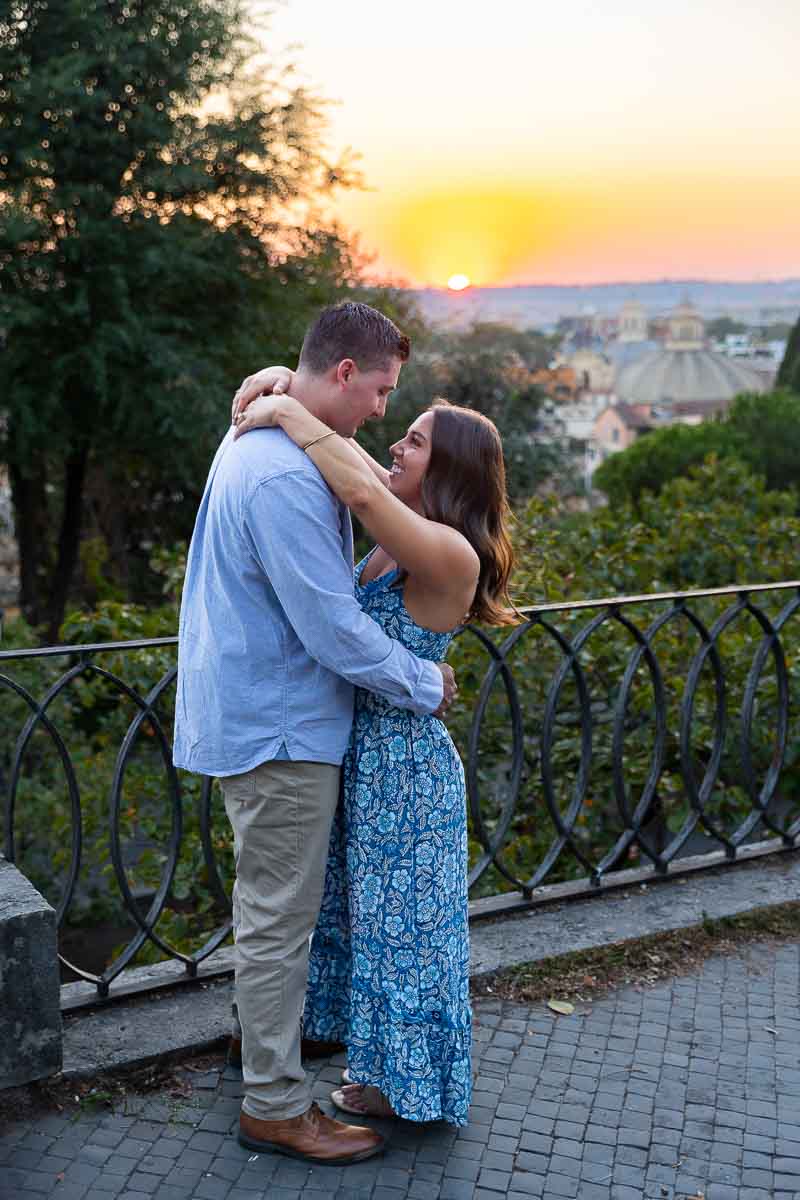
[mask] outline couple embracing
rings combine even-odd
[[[345,1046],[349,1065],[332,1100],[342,1112],[466,1124],[471,1087],[466,811],[463,768],[441,718],[457,693],[453,673],[444,661],[454,631],[466,618],[501,625],[515,620],[506,591],[511,565],[502,446],[495,426],[481,414],[439,402],[419,416],[392,449],[391,470],[374,461],[353,438],[366,419],[381,419],[409,351],[409,341],[388,318],[363,303],[346,303],[325,310],[306,334],[296,372],[272,367],[244,381],[234,402],[234,423],[212,463],[189,552],[181,612],[175,742],[175,765],[219,778],[234,835],[236,996],[244,1085],[238,1140],[254,1150],[276,1150],[307,1161],[343,1165],[380,1153],[384,1142],[377,1130],[332,1119],[313,1104],[301,1063],[301,1048]],[[353,573],[351,510],[377,544]]]

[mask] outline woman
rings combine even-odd
[[[332,832],[323,903],[312,945],[304,1020],[304,1036],[319,1041],[345,1041],[349,1055],[344,1086],[331,1094],[336,1106],[349,1112],[466,1124],[471,1090],[466,810],[463,767],[442,721],[396,708],[372,693],[357,691],[352,737],[343,768],[343,798]],[[356,568],[356,594],[364,610],[419,657],[442,661],[457,626],[468,619],[502,625],[515,621],[506,592],[512,563],[502,448],[495,425],[479,413],[438,402],[413,422],[404,438],[391,447],[393,466],[387,471],[351,441],[340,437],[287,395],[259,397],[238,418],[236,437],[258,426],[278,425],[311,457],[332,490],[355,513],[378,544]]]

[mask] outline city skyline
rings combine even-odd
[[[341,194],[332,210],[367,252],[377,254],[376,271],[416,286],[442,286],[461,273],[480,286],[690,277],[743,280],[800,276],[800,166],[791,156],[800,139],[800,89],[792,53],[800,31],[800,9],[788,0],[767,0],[757,9],[732,12],[721,0],[705,0],[702,7],[678,0],[667,10],[643,12],[632,0],[618,0],[600,9],[578,0],[548,7],[500,0],[489,10],[475,3],[427,5],[410,0],[390,25],[384,8],[353,0],[322,8],[311,0],[294,0],[274,11],[263,43],[273,58],[296,42],[297,78],[331,101],[329,145],[334,155],[349,147],[359,153],[367,190]]]

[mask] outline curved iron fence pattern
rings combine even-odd
[[[495,648],[480,634],[492,658],[481,687],[471,731],[467,763],[469,804],[473,830],[482,850],[469,875],[473,887],[492,864],[506,880],[529,899],[567,851],[584,870],[587,887],[598,887],[634,853],[650,861],[654,873],[664,875],[693,837],[705,849],[722,849],[730,861],[757,831],[777,838],[775,849],[796,847],[800,830],[800,814],[779,791],[790,743],[790,681],[785,644],[786,626],[800,608],[800,587],[797,583],[618,598],[526,610],[528,619]],[[494,802],[495,827],[486,828],[486,803],[480,779],[480,741],[490,696],[499,683],[504,688],[513,747],[501,796]],[[526,758],[536,769],[527,779],[552,825],[552,834],[532,873],[524,875],[510,866],[503,853],[512,824],[525,803]],[[599,742],[598,714],[609,729],[604,766],[619,828],[600,858],[589,859],[579,825],[603,780],[593,769]],[[530,746],[529,714],[519,695],[520,672],[513,667],[515,652],[534,637],[555,647],[558,661],[541,690],[542,703],[535,748]],[[626,738],[643,720],[633,712],[632,699],[644,676],[648,692],[648,761],[634,801]],[[565,798],[554,759],[564,716],[560,702],[569,683],[577,747],[570,795]],[[603,632],[619,658],[618,680],[599,699],[587,663],[594,642]],[[664,818],[661,790],[671,740],[684,801],[671,807],[682,816],[675,829]],[[658,638],[671,627],[678,630],[679,680],[672,679],[669,698]],[[723,640],[747,617],[752,625],[738,646],[737,663],[725,662]],[[734,790],[745,793],[732,822],[721,820],[715,809]],[[724,598],[725,608],[709,621],[698,611],[701,603]],[[705,692],[704,745],[697,746],[698,697]],[[762,592],[780,603],[771,617],[757,601]],[[568,636],[552,620],[565,613],[576,619]],[[738,705],[730,705],[731,676],[739,668]],[[756,766],[753,744],[761,740],[761,762]],[[674,702],[676,722],[669,726],[670,697]],[[675,641],[667,650],[675,672]]]
[[[731,861],[755,835],[772,837],[775,849],[795,847],[800,832],[800,778],[785,789],[788,767],[800,760],[800,739],[792,725],[792,685],[795,675],[791,620],[800,608],[800,581],[547,605],[524,610],[525,620],[501,641],[472,626],[459,631],[455,664],[476,678],[473,707],[453,717],[466,766],[472,845],[470,885],[474,893],[514,889],[528,902],[547,879],[571,879],[590,892],[636,861],[649,863],[652,875],[669,873],[682,853],[722,849]],[[78,687],[96,686],[132,712],[106,784],[105,879],[112,877],[132,932],[106,968],[94,972],[65,954],[63,963],[106,998],[116,977],[146,948],[183,964],[188,977],[231,933],[229,901],[217,852],[211,781],[181,777],[172,765],[170,729],[177,637],[0,652],[0,687],[24,717],[0,748],[5,798],[5,856],[16,859],[20,835],[35,854],[37,831],[26,828],[22,782],[34,772],[46,737],[62,781],[68,843],[56,906],[59,923],[65,923],[75,901],[85,844],[87,819],[73,744],[82,711],[73,702],[67,730],[55,710]],[[143,839],[157,842],[159,875],[144,898],[130,885],[124,826],[135,808],[126,794],[126,781],[143,741],[160,766],[156,808],[163,822]],[[201,874],[217,926],[189,951],[163,934],[164,916],[175,908],[174,892],[189,802],[198,849],[193,868]],[[162,657],[157,676],[142,687],[108,666],[139,652]],[[8,671],[36,660],[51,660],[58,671],[39,696]],[[164,671],[163,654],[173,660]]]

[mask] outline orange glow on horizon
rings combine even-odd
[[[315,0],[292,0],[292,4],[247,0],[247,5],[270,11],[266,59],[274,63],[275,46],[303,45],[298,64],[311,93],[332,99],[326,143],[333,158],[350,148],[357,152],[367,191],[340,193],[331,210],[375,259],[374,276],[443,288],[454,272],[466,274],[474,287],[532,283],[569,283],[676,278],[800,278],[800,166],[790,147],[800,142],[800,83],[795,52],[800,36],[800,5],[794,0],[770,0],[739,6],[732,21],[729,0],[648,6],[634,0],[599,6],[573,0],[552,6],[501,0],[492,5],[461,5],[455,22],[451,6],[406,0],[402,20],[388,28],[382,6],[349,0],[326,6]],[[389,58],[410,68],[402,79],[387,72]]]
[[[556,206],[548,198],[516,185],[482,189],[468,183],[387,199],[376,214],[373,196],[373,214],[378,216],[379,224],[374,233],[361,225],[367,237],[373,236],[381,249],[381,258],[398,264],[400,271],[415,281],[435,286],[449,286],[454,261],[462,265],[459,274],[474,286],[490,285],[514,268],[521,254],[544,245],[553,235],[553,216]]]
[[[500,286],[529,283],[577,283],[668,278],[786,278],[800,273],[800,176],[777,179],[695,173],[690,176],[663,171],[637,174],[633,169],[600,179],[575,174],[547,181],[499,180],[493,188],[476,186],[473,180],[453,181],[447,189],[425,189],[421,179],[415,192],[350,193],[336,206],[347,227],[359,231],[365,248],[377,252],[376,275],[387,274],[416,286],[452,287],[454,261],[471,287]]]

